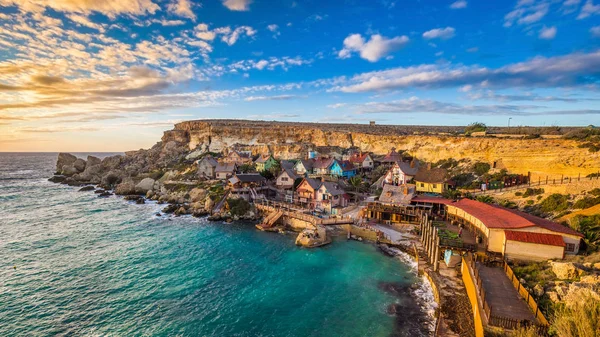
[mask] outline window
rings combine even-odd
[[[433,187],[434,189],[437,188],[437,184],[433,184]]]
[[[575,244],[567,243],[566,246],[566,251],[570,252],[574,252],[575,250]]]
[[[288,181],[288,177],[281,177],[281,180],[287,182]]]
[[[424,183],[419,184],[422,186],[420,187],[424,187]]]

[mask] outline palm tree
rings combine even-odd
[[[363,183],[362,179],[358,176],[354,176],[349,179],[349,181],[350,185],[354,187],[355,191],[358,192],[360,188],[361,188]]]

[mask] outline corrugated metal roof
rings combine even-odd
[[[505,233],[506,240],[538,244],[565,247],[565,243],[562,237],[558,235],[539,233],[529,232],[513,231],[507,230],[503,232]]]

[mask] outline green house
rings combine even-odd
[[[267,156],[263,156],[261,155],[256,159],[255,164],[256,169],[258,172],[262,172],[270,170],[272,167],[278,164],[278,161],[271,155]]]

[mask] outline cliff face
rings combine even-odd
[[[488,137],[482,138],[436,135],[414,135],[410,127],[353,125],[241,121],[211,120],[183,122],[175,125],[175,129],[164,133],[163,142],[174,141],[188,146],[190,150],[199,149],[220,152],[226,147],[239,146],[252,150],[254,154],[271,152],[276,156],[284,159],[303,158],[309,148],[325,146],[336,146],[344,148],[355,146],[364,151],[368,151],[381,155],[387,153],[393,147],[402,150],[422,160],[434,162],[441,159],[453,158],[458,160],[464,158],[496,164],[496,168],[506,168],[511,172],[525,174],[530,171],[536,179],[537,175],[559,178],[563,174],[567,176],[585,175],[600,171],[600,153],[590,153],[587,149],[578,147],[578,142],[559,138],[547,139],[517,139]],[[427,127],[416,127],[419,132],[424,132]],[[442,132],[434,127],[433,131]]]

